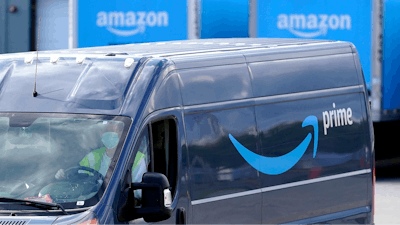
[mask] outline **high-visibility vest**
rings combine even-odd
[[[79,165],[82,166],[91,168],[97,170],[95,171],[99,171],[100,169],[102,158],[106,150],[106,147],[104,147],[93,151],[89,153],[80,161]]]
[[[141,182],[141,178],[144,173],[145,171],[146,173],[147,167],[145,158],[145,154],[141,153],[143,152],[138,151],[135,157],[135,159],[132,168],[132,182]],[[140,176],[140,181],[139,179]]]
[[[101,163],[104,152],[105,154],[106,148],[104,147],[93,151],[89,153],[80,161],[79,165],[81,166],[88,167],[94,169],[97,171],[101,170],[100,169]],[[132,168],[132,175],[135,175],[139,172],[144,173],[147,168],[145,161],[145,157],[147,157],[142,152],[138,151],[135,157],[135,159]],[[85,170],[86,173],[91,174],[90,172],[86,171]]]
[[[132,182],[141,182],[143,174],[147,171],[147,163],[146,156],[148,148],[147,138],[144,138],[140,144],[139,149],[135,157],[134,162],[132,168]]]

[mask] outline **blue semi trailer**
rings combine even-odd
[[[340,0],[336,1],[320,0],[309,0],[305,1],[295,0],[277,0],[273,1],[259,0],[249,0],[249,37],[305,38],[350,41],[357,47],[364,73],[375,131],[377,155],[377,167],[400,165],[400,155],[395,151],[390,150],[396,145],[397,135],[391,131],[400,125],[400,44],[400,38],[398,13],[400,9],[400,0],[374,0],[352,1]]]
[[[361,63],[363,67],[366,84],[369,90],[373,122],[394,121],[400,119],[400,78],[399,74],[400,58],[399,44],[400,35],[397,31],[400,24],[397,13],[400,8],[400,1],[396,0],[374,1],[370,0],[358,1],[350,1],[341,0],[337,1],[317,0],[300,1],[296,0],[271,1],[261,0],[250,0],[250,22],[249,27],[250,37],[308,38],[348,41],[353,42],[359,51]]]

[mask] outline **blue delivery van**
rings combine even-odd
[[[3,54],[0,58],[0,224],[121,224],[135,223],[194,224],[226,223],[237,224],[282,224],[343,223],[372,224],[374,211],[374,139],[370,109],[366,95],[366,87],[357,50],[351,43],[336,41],[289,39],[207,39],[201,40],[161,42],[65,50]]]

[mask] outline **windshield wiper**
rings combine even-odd
[[[27,205],[32,206],[43,209],[49,209],[56,208],[61,209],[64,214],[68,215],[63,206],[57,203],[40,202],[38,201],[30,200],[26,200],[18,199],[14,198],[0,197],[0,202],[13,202],[24,203]]]

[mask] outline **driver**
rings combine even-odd
[[[105,129],[105,131],[102,136],[102,143],[105,145],[102,148],[94,150],[86,155],[80,162],[79,165],[85,167],[91,168],[101,173],[104,177],[109,167],[112,158],[115,152],[117,146],[119,142],[120,135],[123,128],[117,124],[109,124]],[[65,170],[60,168],[55,175],[55,178],[59,180],[65,178]]]

